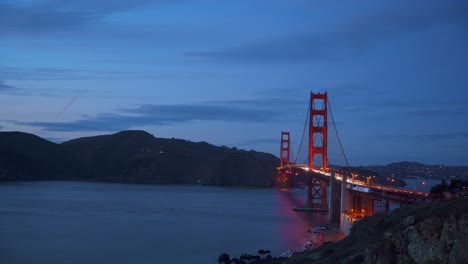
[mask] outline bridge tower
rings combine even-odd
[[[314,169],[314,158],[316,155],[320,155],[322,160],[321,169],[326,171],[328,167],[327,148],[328,129],[327,118],[327,110],[328,100],[326,92],[322,94],[318,93],[311,93],[310,96],[309,130],[309,155],[308,162],[309,172],[307,181],[308,183],[308,206],[313,208],[324,209],[328,208],[327,204],[326,183],[319,181],[317,178],[313,177],[312,169]],[[320,100],[323,106],[319,107],[315,103],[320,104]]]
[[[327,128],[328,127],[327,120],[327,106],[328,102],[327,93],[325,92],[324,94],[316,93],[318,94],[311,93],[310,100],[310,115],[309,126],[309,155],[308,164],[309,168],[314,168],[314,162],[313,160],[315,155],[320,155],[322,159],[322,169],[326,170],[328,166],[327,161],[328,161],[327,154],[327,141],[328,137]],[[323,101],[322,107],[317,108],[315,102],[321,100]],[[322,142],[321,146],[319,145],[320,141]],[[314,121],[316,122],[314,126]]]
[[[285,132],[282,131],[281,133],[281,137],[280,156],[280,167],[291,164],[290,163],[290,133],[289,131]]]

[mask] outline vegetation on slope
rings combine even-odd
[[[73,167],[71,157],[58,145],[34,135],[18,132],[0,132],[0,180],[36,180],[45,179],[50,180],[62,178],[66,173],[70,177],[74,176],[73,170],[69,169]]]
[[[157,138],[144,131],[123,131],[115,134],[74,139],[58,145],[33,135],[19,132],[0,132],[0,180],[38,180],[47,179],[107,181],[118,182],[153,183],[197,183],[221,185],[269,186],[279,159],[270,154],[252,151],[239,150],[235,148],[219,147],[203,142],[191,142],[186,140]]]
[[[414,205],[398,209],[388,215],[377,215],[363,219],[355,224],[349,236],[338,242],[326,244],[317,249],[296,254],[285,263],[290,264],[315,263],[465,263],[468,258],[468,204],[468,198],[460,198],[438,203]]]

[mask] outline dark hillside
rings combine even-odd
[[[141,182],[168,183],[202,183],[218,185],[268,185],[273,174],[277,162],[277,158],[269,154],[237,150],[224,147],[217,147],[204,142],[196,143],[179,139],[170,139],[156,138],[144,131],[124,131],[112,135],[75,139],[61,144],[66,148],[77,155],[77,159],[82,161],[87,171],[82,172],[92,179],[102,179],[108,181]]]
[[[40,180],[44,179],[51,180],[65,177],[74,177],[72,162],[68,153],[56,144],[34,135],[20,132],[0,132],[0,180],[14,180],[18,179],[27,180]]]
[[[144,131],[123,131],[115,134],[81,138],[68,141],[58,145],[35,136],[22,133],[23,137],[12,138],[5,133],[0,133],[0,138],[5,141],[10,141],[9,145],[1,144],[4,157],[1,164],[4,180],[17,180],[40,179],[75,179],[100,181],[147,183],[198,183],[220,185],[269,186],[279,159],[270,154],[251,151],[238,150],[234,148],[219,147],[203,142],[192,142],[180,139],[173,139],[157,138]],[[35,167],[20,173],[12,168],[31,166]],[[46,177],[43,173],[49,173],[54,176]],[[41,173],[28,173],[31,169]]]

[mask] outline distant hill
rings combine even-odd
[[[406,185],[404,179],[412,178],[415,179],[434,179],[439,180],[443,179],[450,180],[457,179],[464,180],[468,180],[468,166],[431,165],[414,162],[403,161],[405,162],[398,162],[385,165],[357,166],[359,167],[345,167],[334,165],[330,165],[332,168],[364,176],[360,179],[364,181],[366,177],[372,177],[372,181],[379,184],[402,187]],[[391,181],[387,180],[390,178]]]
[[[393,177],[398,179],[409,178],[434,179],[468,179],[468,166],[458,166],[436,165],[430,165],[414,162],[399,162],[397,163],[393,163],[386,165],[377,165],[361,167],[362,168],[374,171],[378,173],[383,177]]]
[[[78,180],[145,183],[197,183],[215,185],[242,186],[269,186],[279,160],[273,155],[260,152],[239,150],[235,148],[219,147],[203,142],[192,142],[180,139],[157,138],[144,131],[123,131],[115,134],[80,138],[57,144],[48,141],[34,135],[20,132],[0,132],[0,180]]]

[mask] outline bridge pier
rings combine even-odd
[[[329,216],[329,223],[332,224],[339,224],[340,222],[341,205],[340,207],[341,200],[341,185],[338,181],[337,183],[334,170],[331,173],[330,183],[329,184],[330,188],[328,200]]]
[[[367,197],[359,195],[352,195],[352,203],[353,205],[351,209],[351,216],[361,218],[366,216],[370,216],[374,214],[374,199]]]
[[[332,171],[329,184],[330,188],[329,203],[328,202],[329,213],[328,217],[329,219],[329,223],[333,223],[334,208],[333,205],[334,197],[333,182],[335,177],[335,173]]]
[[[384,212],[389,212],[390,210],[390,202],[387,200],[374,199],[373,201],[374,203],[374,211],[375,213]]]
[[[307,176],[307,208],[314,210],[321,211],[325,211],[329,210],[327,200],[327,187],[326,182],[322,181],[315,177],[310,170]]]
[[[353,219],[349,217],[348,213],[346,212],[349,212],[351,208],[351,196],[349,192],[346,188],[347,183],[347,179],[346,175],[343,175],[343,178],[341,184],[341,190],[340,195],[341,193],[340,202],[340,232],[344,234],[345,236],[349,235],[353,222]]]

